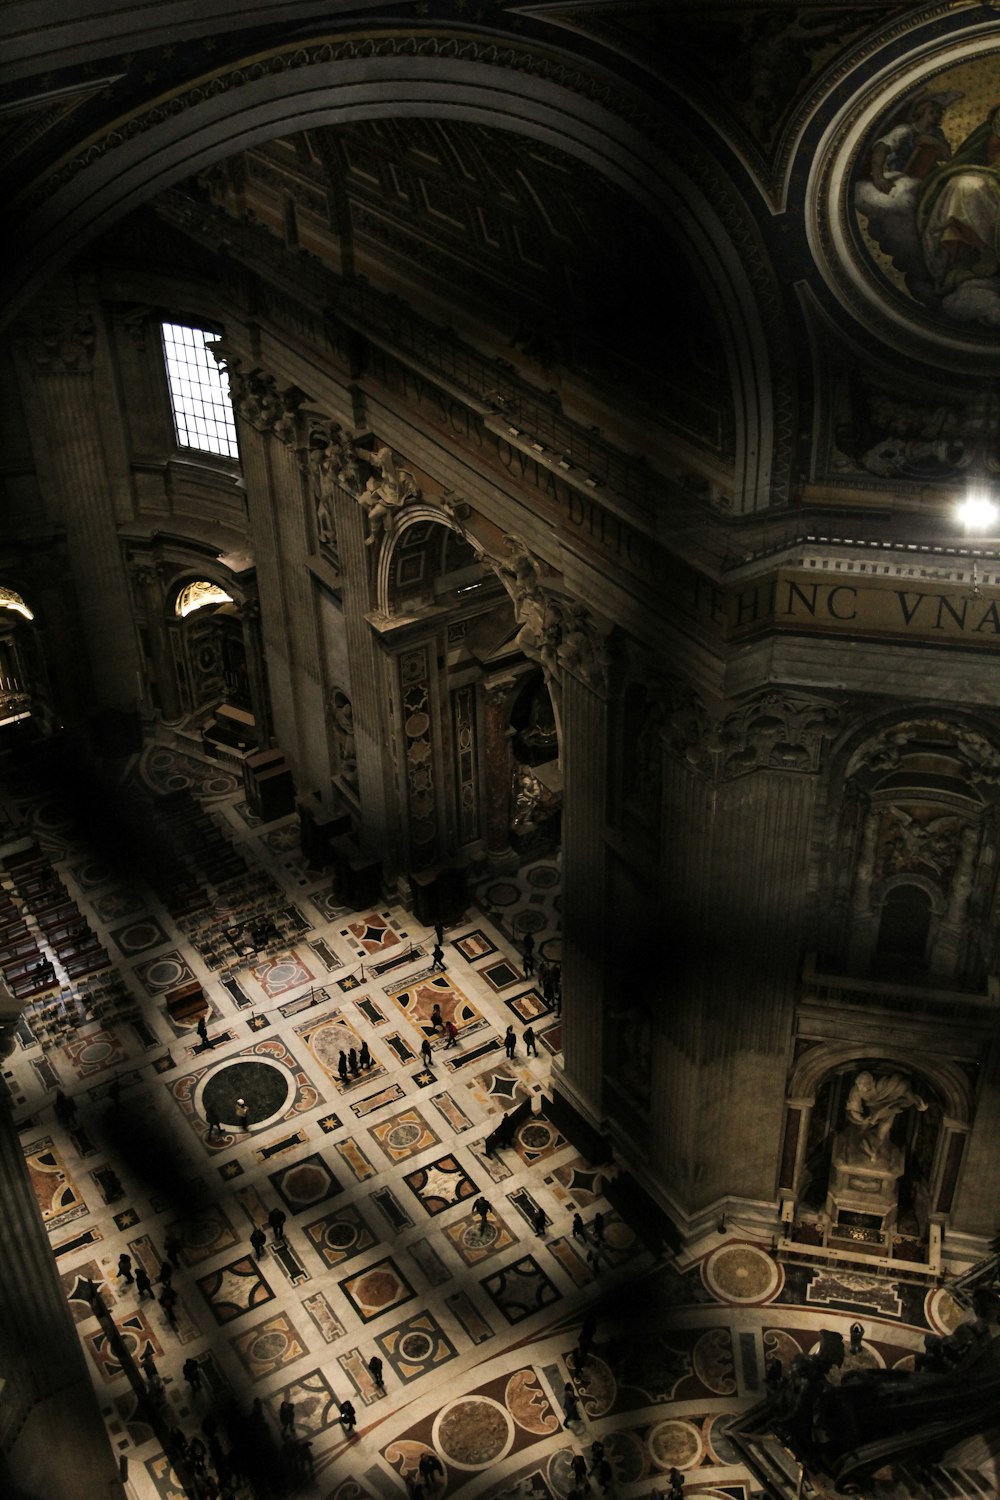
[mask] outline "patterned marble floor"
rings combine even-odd
[[[948,1331],[960,1316],[947,1292],[828,1268],[782,1265],[735,1225],[670,1265],[655,1262],[606,1202],[603,1178],[539,1111],[562,1026],[521,970],[517,926],[502,928],[477,909],[447,932],[445,972],[430,968],[433,935],[393,904],[354,913],[335,906],[327,879],[301,858],[295,817],[259,824],[223,770],[153,748],[138,769],[160,791],[192,786],[282,920],[286,940],[240,959],[226,900],[182,925],[84,838],[72,808],[29,781],[7,784],[6,806],[19,833],[38,842],[114,961],[107,1004],[71,1034],[44,1047],[24,1022],[5,1073],[38,1203],[116,1452],[127,1455],[136,1500],[171,1500],[181,1492],[83,1291],[94,1281],[136,1361],[150,1355],[164,1384],[167,1424],[191,1436],[214,1415],[224,1449],[234,1437],[256,1478],[237,1494],[298,1493],[330,1500],[401,1496],[413,1488],[422,1454],[437,1453],[445,1472],[430,1493],[474,1497],[570,1495],[572,1457],[602,1440],[614,1475],[607,1494],[638,1498],[663,1488],[672,1464],[685,1471],[687,1495],[746,1500],[756,1489],[725,1433],[734,1412],[759,1398],[765,1359],[813,1348],[819,1328],[865,1323],[865,1359],[885,1366],[908,1362],[928,1328]],[[539,950],[558,958],[557,865],[504,882],[510,906],[529,914]],[[123,1251],[156,1281],[168,1238],[178,1240],[175,1319],[116,1274]],[[209,998],[209,1049],[200,1045],[195,1016],[168,1015],[164,995],[195,977]],[[533,1101],[512,1148],[489,1157],[483,1146],[503,1110]],[[570,1358],[586,1316],[597,1317],[593,1344],[578,1378]],[[579,1388],[581,1419],[564,1426],[561,1400],[568,1379]],[[76,1122],[61,1126],[51,1107],[58,1087],[76,1103]],[[430,1024],[434,1005],[460,1029],[451,1049]],[[278,1411],[286,1400],[295,1406],[294,1444],[282,1444]],[[372,1062],[342,1078],[339,1057],[366,1046]],[[357,1431],[346,1435],[337,1416],[342,1399],[357,1407]],[[528,1058],[520,1034],[531,1020],[542,1045]],[[273,1209],[286,1215],[283,1241],[267,1227]],[[520,1038],[510,1061],[501,1040],[509,1023]],[[235,1118],[240,1096],[252,1107],[248,1132]],[[372,1355],[384,1362],[384,1390],[368,1372]],[[200,1390],[183,1379],[185,1361],[197,1362]],[[268,1241],[258,1259],[249,1238],[259,1225]],[[582,1241],[571,1233],[577,1211],[588,1226]],[[491,1205],[484,1224],[474,1207],[480,1195]],[[605,1221],[600,1250],[592,1227],[599,1212]]]

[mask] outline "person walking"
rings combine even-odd
[[[199,1363],[192,1357],[188,1357],[181,1368],[184,1378],[191,1388],[192,1392],[196,1392],[201,1389],[202,1379]]]
[[[244,1098],[237,1098],[235,1112],[237,1125],[240,1131],[244,1132],[248,1132],[250,1115],[249,1108]]]
[[[526,1055],[532,1055],[537,1056],[537,1046],[535,1034],[533,1027],[529,1025],[525,1030],[522,1037],[525,1047]]]
[[[131,1268],[132,1264],[131,1256],[127,1252],[122,1252],[118,1258],[118,1269],[117,1273],[119,1278],[123,1278],[129,1283],[133,1283],[133,1277]]]
[[[384,1391],[383,1362],[379,1356],[373,1355],[368,1362],[368,1369],[377,1388]]]
[[[419,1463],[419,1472],[420,1478],[428,1482],[433,1482],[439,1477],[443,1477],[443,1467],[436,1454],[426,1452],[421,1455]]]
[[[367,1041],[362,1041],[358,1056],[358,1060],[359,1066],[369,1070],[373,1065],[373,1059],[371,1055]]]
[[[595,1439],[591,1445],[591,1473],[595,1472],[600,1462],[605,1456],[605,1444],[599,1439]]]
[[[294,1429],[295,1421],[295,1408],[293,1403],[286,1398],[282,1402],[279,1409],[280,1433],[291,1435]]]
[[[445,1045],[447,1049],[456,1046],[458,1035],[458,1030],[453,1020],[449,1019],[445,1024],[446,1041]]]
[[[564,1427],[569,1427],[571,1423],[580,1419],[579,1403],[577,1394],[571,1382],[567,1381],[564,1386],[563,1395]]]
[[[174,1230],[169,1230],[164,1237],[164,1248],[165,1258],[170,1260],[174,1266],[179,1265],[182,1255],[182,1241]]]
[[[359,1068],[358,1055],[356,1050],[353,1046],[349,1049],[348,1058],[348,1063],[351,1074],[355,1077],[359,1076]]]
[[[434,926],[434,931],[436,942],[438,946],[443,946],[444,938],[444,927],[442,921],[437,921]]]
[[[155,1297],[151,1281],[144,1267],[137,1265],[135,1273],[135,1285],[140,1298],[147,1296]]]
[[[176,1306],[177,1300],[177,1294],[168,1284],[162,1292],[159,1300],[168,1321],[173,1328],[177,1326]]]
[[[586,1232],[582,1216],[579,1212],[575,1212],[572,1222],[572,1235],[574,1239],[580,1239],[586,1241]]]
[[[587,1466],[586,1461],[582,1454],[574,1454],[571,1460],[570,1468],[576,1485],[585,1487],[587,1476]]]
[[[421,1056],[426,1067],[430,1068],[432,1064],[432,1046],[429,1038],[424,1037],[420,1047]]]
[[[165,1257],[160,1266],[157,1279],[162,1286],[167,1287],[171,1284],[174,1267],[172,1262]]]
[[[346,1085],[348,1081],[348,1061],[346,1051],[342,1048],[339,1053],[338,1064],[338,1073],[342,1084]]]
[[[340,1403],[339,1410],[340,1420],[348,1433],[353,1432],[357,1421],[356,1413],[353,1404],[350,1400],[346,1400]]]
[[[148,1382],[155,1387],[159,1382],[159,1374],[155,1362],[152,1347],[148,1343],[140,1359],[141,1369]]]
[[[478,1213],[480,1217],[482,1227],[485,1228],[487,1217],[491,1210],[491,1206],[484,1196],[480,1195],[477,1199],[473,1206],[474,1212]]]
[[[435,1003],[433,1007],[429,1023],[436,1033],[442,1032],[444,1028],[444,1021],[439,1003]]]
[[[255,1258],[259,1260],[263,1255],[266,1244],[266,1233],[260,1225],[256,1225],[253,1230],[250,1236],[250,1242],[254,1250]]]
[[[269,1212],[268,1221],[273,1233],[275,1242],[284,1242],[284,1227],[286,1220],[286,1214],[280,1208],[276,1207]]]
[[[210,1105],[206,1105],[205,1116],[208,1127],[206,1138],[208,1140],[221,1138],[222,1134],[221,1121],[217,1107]]]
[[[532,1217],[532,1221],[535,1234],[540,1237],[544,1236],[548,1221],[544,1210],[540,1205],[536,1205],[533,1210]]]
[[[443,948],[440,942],[436,942],[432,950],[432,962],[431,967],[432,971],[436,969],[444,971],[446,967],[444,956]]]
[[[201,1016],[198,1021],[196,1028],[203,1048],[209,1047],[209,1039],[207,1026],[207,1022],[205,1016]]]
[[[508,1059],[514,1059],[516,1048],[516,1034],[513,1025],[508,1025],[505,1035],[504,1042],[505,1049]]]

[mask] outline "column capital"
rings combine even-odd
[[[86,375],[92,373],[96,341],[96,326],[91,312],[74,308],[53,308],[27,314],[19,320],[14,329],[16,346],[29,363],[35,375]]]

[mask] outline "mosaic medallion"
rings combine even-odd
[[[312,1437],[333,1425],[339,1418],[339,1404],[321,1369],[302,1376],[299,1380],[272,1393],[271,1397],[277,1428],[279,1407],[285,1399],[295,1406],[295,1431],[299,1438]]]
[[[122,954],[127,957],[133,954],[148,950],[168,942],[169,938],[157,921],[151,917],[146,917],[141,920],[130,923],[110,933],[111,937]]]
[[[174,951],[137,965],[135,971],[147,992],[151,994],[156,994],[194,979],[194,973],[180,952]]]
[[[488,1295],[509,1323],[514,1324],[524,1320],[543,1308],[559,1300],[560,1292],[544,1273],[532,1256],[527,1256],[481,1280],[481,1284]]]
[[[453,1155],[447,1155],[427,1165],[404,1175],[403,1180],[417,1197],[428,1214],[433,1217],[478,1192],[476,1184],[469,1178]]]
[[[476,1265],[518,1242],[505,1223],[494,1213],[483,1223],[478,1214],[471,1213],[447,1226],[444,1232],[446,1237],[467,1265]]]
[[[735,1394],[737,1389],[731,1331],[725,1327],[705,1331],[699,1338],[693,1354],[695,1372],[706,1388],[715,1395],[726,1396]]]
[[[295,1214],[343,1191],[341,1185],[327,1165],[322,1156],[317,1153],[306,1157],[280,1171],[270,1174],[270,1181],[290,1212]]]
[[[205,1208],[195,1215],[180,1222],[168,1226],[168,1232],[176,1234],[181,1242],[181,1252],[184,1262],[189,1265],[196,1264],[221,1251],[237,1244],[239,1239],[232,1225],[221,1208],[214,1204]]]
[[[741,1243],[722,1246],[707,1257],[702,1266],[702,1276],[706,1288],[719,1301],[752,1304],[767,1303],[778,1293],[782,1279],[780,1268],[768,1255],[753,1245]]]
[[[315,976],[303,962],[295,950],[288,950],[274,957],[251,967],[249,973],[260,985],[268,997],[276,997],[313,980]]]
[[[446,1405],[435,1419],[433,1430],[434,1446],[449,1464],[464,1470],[482,1469],[501,1460],[512,1448],[515,1433],[514,1424],[509,1414],[499,1402],[481,1394],[460,1398]]]
[[[101,1028],[84,1036],[74,1037],[64,1044],[61,1050],[69,1063],[82,1079],[112,1068],[116,1068],[127,1059],[127,1054],[117,1034],[110,1030]]]
[[[316,1250],[325,1266],[332,1268],[340,1265],[377,1243],[376,1237],[354,1204],[346,1204],[341,1208],[328,1213],[305,1228],[306,1237]]]
[[[391,1117],[380,1124],[370,1128],[369,1133],[391,1161],[396,1162],[404,1160],[440,1143],[440,1138],[423,1118],[417,1109],[413,1108]]]
[[[278,1313],[232,1339],[232,1347],[253,1381],[272,1374],[278,1370],[296,1361],[309,1351],[305,1343],[286,1313]]]
[[[275,1295],[262,1274],[256,1261],[250,1256],[245,1256],[195,1281],[209,1305],[218,1323],[225,1324],[273,1300]]]
[[[416,1314],[377,1337],[376,1342],[399,1380],[407,1383],[438,1368],[457,1356],[457,1351],[431,1314],[425,1311]]]
[[[649,1451],[654,1463],[664,1470],[674,1467],[682,1470],[694,1467],[700,1460],[703,1450],[703,1441],[701,1432],[693,1423],[676,1419],[671,1419],[657,1424],[651,1429],[648,1438]]]
[[[25,1147],[25,1161],[31,1183],[44,1223],[50,1231],[58,1229],[89,1212],[82,1195],[71,1177],[60,1153],[50,1138],[44,1137]]]
[[[249,1108],[251,1123],[255,1126],[263,1125],[282,1116],[287,1108],[294,1090],[294,1081],[283,1067],[261,1059],[241,1059],[223,1064],[206,1079],[201,1090],[201,1113],[215,1111],[224,1125],[233,1128],[236,1124],[237,1099],[244,1098]]]
[[[342,1280],[338,1284],[362,1321],[369,1322],[380,1316],[390,1309],[412,1299],[416,1293],[390,1257]]]
[[[967,1313],[956,1301],[950,1292],[944,1288],[935,1288],[927,1293],[924,1302],[925,1317],[930,1328],[941,1334],[950,1334],[966,1318]]]

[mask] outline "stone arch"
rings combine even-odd
[[[729,373],[735,428],[731,509],[738,514],[770,503],[775,441],[774,362],[762,304],[772,304],[774,288],[757,286],[734,242],[750,234],[748,213],[729,183],[715,180],[710,195],[676,164],[699,156],[694,141],[663,141],[663,122],[644,114],[640,100],[609,92],[606,79],[552,64],[547,58],[481,37],[445,47],[434,37],[380,35],[377,41],[303,44],[247,61],[159,102],[96,139],[23,205],[19,242],[25,253],[8,272],[9,313],[17,312],[54,272],[126,213],[177,182],[262,141],[312,128],[395,115],[448,119],[492,126],[552,145],[590,166],[647,209],[673,238],[710,298]],[[715,205],[725,203],[726,223]]]
[[[937,1087],[944,1102],[947,1121],[957,1125],[968,1125],[971,1121],[974,1101],[970,1081],[958,1064],[937,1054],[930,1056],[913,1048],[896,1044],[878,1049],[886,1065],[905,1073],[922,1075]],[[793,1066],[788,1084],[788,1102],[796,1106],[812,1106],[821,1085],[829,1076],[857,1060],[861,1048],[857,1042],[832,1041],[819,1044],[805,1051]]]

